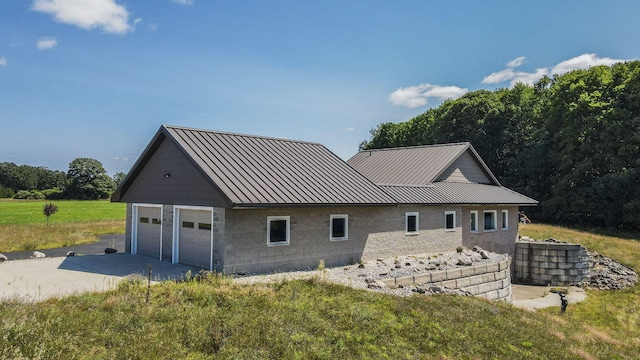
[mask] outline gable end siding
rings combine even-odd
[[[486,184],[491,184],[492,182],[470,153],[466,151],[436,179],[436,181],[457,182],[468,182]]]
[[[204,206],[227,207],[226,203],[216,188],[198,171],[190,160],[168,139],[164,139],[155,152],[150,158],[119,201],[130,203],[179,204],[184,204]]]

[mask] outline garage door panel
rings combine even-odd
[[[208,269],[210,267],[211,247],[211,211],[207,210],[188,210],[184,209],[180,211],[180,217],[178,225],[180,226],[179,235],[179,262],[186,265],[190,265]]]
[[[137,242],[137,248],[136,253],[142,255],[158,258],[160,257],[161,219],[161,209],[153,207],[138,207],[137,232],[136,240]]]

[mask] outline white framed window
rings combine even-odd
[[[418,234],[419,230],[419,213],[417,212],[407,212],[405,215],[405,226],[406,234]]]
[[[470,211],[470,232],[475,233],[479,232],[478,231],[478,212],[477,210],[474,210]]]
[[[330,241],[344,240],[348,240],[348,215],[344,214],[339,215],[330,215]]]
[[[267,216],[267,245],[270,246],[288,245],[290,242],[290,216]]]
[[[483,228],[485,232],[496,231],[497,229],[497,211],[495,210],[486,210],[488,211],[483,211],[483,224]]]
[[[508,210],[502,210],[501,213],[502,226],[502,230],[507,230],[509,229],[508,218]]]
[[[454,211],[445,211],[445,231],[455,231],[456,225],[456,212]]]

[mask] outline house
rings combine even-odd
[[[321,259],[327,266],[340,265],[387,256],[450,251],[460,245],[477,245],[493,251],[513,253],[517,231],[519,206],[535,205],[536,201],[501,186],[469,143],[362,151],[346,162],[318,143],[210,131],[162,125],[111,198],[114,202],[127,202],[126,251],[167,261],[234,273],[258,272],[317,267]]]

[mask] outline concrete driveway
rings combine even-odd
[[[152,280],[156,281],[182,279],[189,269],[193,275],[200,270],[192,267],[164,262],[148,257],[123,253],[115,254],[91,255],[70,257],[63,257],[10,261],[0,263],[0,300],[15,299],[22,301],[40,301],[54,297],[61,297],[77,293],[109,290],[115,288],[120,280],[127,275],[138,274],[148,277],[148,266],[152,265]]]

